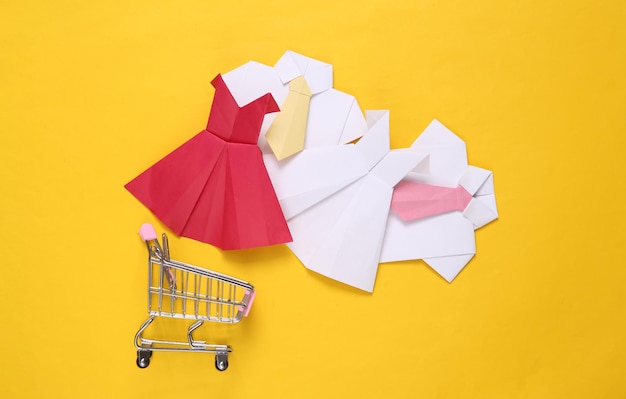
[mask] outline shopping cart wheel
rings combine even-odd
[[[138,367],[143,369],[144,368],[148,367],[150,363],[150,358],[152,354],[152,351],[146,350],[138,350],[137,353],[137,358],[136,363]]]
[[[228,357],[226,353],[217,353],[215,357],[215,366],[217,370],[221,371],[225,371],[228,367]]]

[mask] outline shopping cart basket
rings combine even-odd
[[[228,368],[228,354],[233,350],[227,345],[211,344],[193,339],[193,332],[201,326],[205,321],[235,324],[248,315],[255,296],[254,287],[247,282],[209,270],[170,259],[168,240],[166,235],[162,233],[162,247],[152,225],[145,223],[140,230],[140,235],[146,243],[148,251],[148,318],[141,326],[135,336],[135,345],[137,349],[137,365],[141,368],[148,367],[153,351],[176,351],[207,352],[215,354],[215,367],[222,372]],[[149,339],[142,335],[145,329],[154,321],[155,317],[161,317],[193,320],[187,331],[187,341]]]

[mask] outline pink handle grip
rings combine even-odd
[[[139,231],[139,233],[141,237],[144,241],[156,240],[157,238],[157,234],[153,226],[149,223],[144,223],[141,227]]]
[[[247,317],[250,311],[256,295],[256,291],[251,291],[249,295],[249,298],[248,303],[244,311],[243,317]]]

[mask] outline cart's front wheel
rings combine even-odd
[[[225,371],[228,367],[228,358],[227,354],[218,353],[215,357],[215,366],[217,370],[221,371]]]
[[[152,351],[146,350],[138,350],[137,353],[137,358],[136,363],[138,367],[143,369],[144,368],[148,367],[150,363],[150,358],[152,354]]]

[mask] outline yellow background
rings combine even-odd
[[[0,5],[0,241],[1,245],[0,398],[321,397],[518,398],[626,398],[625,288],[626,194],[624,187],[626,136],[626,7],[622,1],[325,1],[304,2],[258,1],[118,1],[16,1]],[[234,348],[228,372],[216,372],[211,354],[156,353],[148,370],[137,369],[132,338],[146,315],[146,252],[136,232],[144,220],[164,228],[122,185],[204,127],[213,97],[210,79],[251,59],[272,65],[288,48],[334,65],[335,87],[356,96],[363,109],[391,109],[392,148],[409,146],[431,119],[437,117],[467,142],[470,163],[494,171],[500,219],[477,232],[478,254],[451,285],[419,261],[381,265],[373,296],[307,271],[285,246],[225,253],[208,245],[170,235],[173,257],[249,280],[259,291],[251,317],[230,329],[203,327],[205,336],[225,337]],[[156,335],[176,330],[164,321],[153,328]]]

